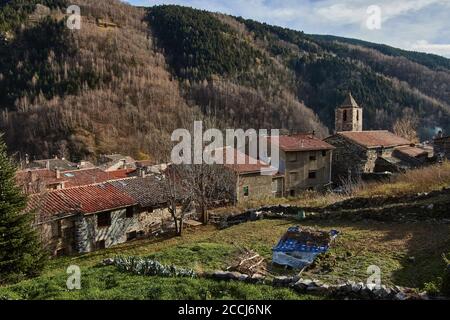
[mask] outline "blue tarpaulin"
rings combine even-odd
[[[314,235],[311,235],[310,229],[303,229],[298,226],[294,227],[290,227],[286,235],[282,237],[278,243],[273,249],[273,262],[282,265],[289,266],[293,268],[300,269],[310,265],[319,254],[327,252],[329,248],[331,241],[336,238],[339,233],[337,230],[332,230],[328,232],[316,231],[320,234],[320,238],[314,239]]]

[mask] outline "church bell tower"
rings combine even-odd
[[[357,103],[350,92],[349,92],[344,102],[336,109],[335,116],[335,128],[336,132],[349,131],[363,131],[363,124],[362,119],[363,111],[361,107]]]

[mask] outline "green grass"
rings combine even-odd
[[[183,237],[137,241],[105,250],[78,256],[53,259],[47,267],[42,276],[13,285],[0,288],[0,297],[23,299],[310,299],[315,297],[308,295],[300,295],[291,289],[273,288],[269,286],[198,279],[148,277],[119,272],[116,268],[99,266],[100,262],[105,258],[117,255],[135,255],[152,257],[163,263],[192,268],[199,271],[223,269],[230,265],[237,255],[240,247],[254,250],[271,261],[271,249],[288,227],[297,223],[284,220],[263,220],[248,223],[221,230],[209,226],[186,232]],[[316,221],[303,224],[324,230],[337,229],[341,232],[332,249],[318,260],[314,267],[304,272],[304,277],[318,279],[328,283],[334,283],[347,280],[366,281],[368,275],[366,271],[370,265],[380,266],[383,284],[395,284],[422,289],[427,282],[435,282],[442,274],[444,263],[440,255],[450,252],[450,225],[435,223],[401,223]],[[82,272],[82,289],[78,291],[68,291],[65,284],[67,279],[66,268],[71,264],[79,265]],[[281,268],[274,268],[269,265],[270,271],[273,275],[294,273]],[[415,262],[410,261],[409,257],[415,257]]]
[[[14,299],[88,299],[101,300],[105,299],[122,300],[138,300],[149,299],[153,300],[176,299],[295,299],[317,299],[317,297],[306,295],[299,295],[289,289],[274,288],[267,285],[254,285],[235,282],[224,282],[202,279],[172,278],[152,277],[141,276],[119,272],[113,267],[103,267],[99,268],[82,268],[82,277],[81,290],[70,291],[66,289],[65,284],[66,278],[65,273],[50,277],[43,277],[15,285],[8,288],[0,288],[0,297]]]

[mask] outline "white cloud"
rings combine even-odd
[[[328,34],[361,39],[374,42],[386,44],[406,49],[436,53],[450,57],[446,44],[438,44],[441,43],[450,42],[450,0],[310,0],[127,0],[135,3],[151,5],[162,4],[176,4],[225,13],[303,31],[307,33]],[[381,9],[381,30],[369,30],[366,22],[370,15],[367,10],[370,5],[378,5]],[[418,40],[427,41],[427,44],[422,43]]]
[[[419,40],[411,45],[411,50],[430,53],[434,53],[436,54],[450,57],[450,44],[432,44],[425,40]]]

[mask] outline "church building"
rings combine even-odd
[[[390,172],[392,173],[401,172],[407,169],[422,166],[428,159],[428,152],[422,149],[417,147],[411,142],[386,130],[363,130],[363,108],[359,106],[351,94],[352,93],[348,93],[342,105],[338,106],[335,112],[335,134],[323,140],[336,148],[333,153],[332,170],[332,177],[334,182],[338,183],[343,179],[350,177],[354,178],[358,176],[367,177],[374,174]]]

